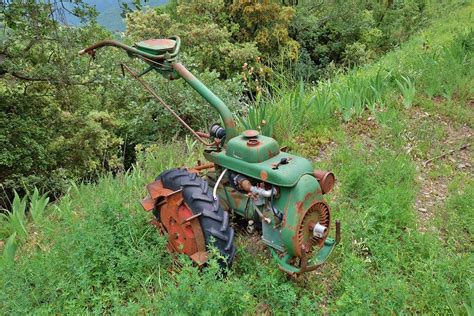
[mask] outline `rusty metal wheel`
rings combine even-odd
[[[213,200],[212,191],[207,182],[194,173],[184,169],[173,169],[164,172],[157,177],[155,182],[149,185],[150,198],[145,200],[142,204],[146,210],[152,210],[158,222],[156,226],[164,230],[168,235],[170,250],[187,254],[198,263],[205,260],[203,250],[207,250],[212,243],[226,259],[222,264],[230,267],[235,255],[235,248],[233,244],[234,236],[234,230],[229,225],[229,214],[223,209],[218,200]]]

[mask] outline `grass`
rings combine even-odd
[[[255,245],[242,234],[238,238],[238,259],[226,278],[216,278],[217,261],[201,272],[184,257],[176,261],[165,250],[166,242],[148,223],[149,217],[138,204],[138,198],[145,195],[143,186],[162,170],[176,165],[187,164],[200,157],[194,155],[183,161],[189,153],[186,144],[161,146],[142,152],[141,167],[123,175],[103,177],[96,185],[74,185],[61,201],[47,209],[41,236],[34,238],[29,230],[28,240],[18,250],[15,265],[3,265],[0,280],[3,288],[0,294],[2,314],[17,313],[170,313],[178,311],[191,315],[197,310],[211,314],[236,314],[269,311],[284,313],[298,311],[304,314],[321,312],[340,313],[354,312],[360,314],[371,313],[384,314],[395,310],[416,313],[438,313],[465,312],[462,305],[467,302],[470,259],[467,245],[456,237],[459,230],[469,229],[473,185],[460,181],[451,186],[456,193],[447,203],[461,215],[462,227],[458,217],[448,219],[451,238],[443,242],[434,234],[423,234],[417,231],[413,206],[416,169],[409,155],[397,153],[394,149],[383,148],[384,139],[382,133],[368,143],[348,134],[341,146],[326,163],[338,176],[339,184],[332,205],[335,217],[343,221],[343,242],[325,268],[316,274],[310,274],[291,281],[274,266],[267,251],[255,251]],[[466,232],[463,238],[469,238],[471,232]],[[459,243],[465,247],[460,252]]]
[[[413,103],[416,93],[416,88],[414,83],[409,77],[401,76],[401,80],[396,79],[396,82],[399,88],[403,98],[403,102],[402,102],[405,107],[406,108],[410,108]]]
[[[342,220],[342,242],[323,269],[297,278],[289,278],[277,269],[268,251],[256,242],[256,236],[237,233],[237,260],[226,277],[220,276],[215,252],[211,257],[210,265],[201,271],[186,258],[174,258],[166,252],[166,242],[148,223],[151,217],[140,208],[139,199],[145,195],[144,185],[166,168],[195,164],[203,149],[191,139],[137,149],[138,164],[134,170],[114,176],[104,176],[94,185],[72,184],[67,194],[58,202],[45,207],[47,200],[35,192],[28,198],[15,198],[13,212],[3,218],[0,239],[4,242],[0,264],[0,314],[136,313],[229,314],[388,314],[395,313],[422,314],[471,314],[474,303],[472,237],[474,182],[469,170],[459,170],[456,163],[446,158],[435,161],[426,173],[429,179],[447,182],[447,198],[433,207],[431,216],[425,224],[431,229],[421,231],[419,214],[415,208],[421,185],[418,179],[424,171],[419,163],[442,151],[451,130],[474,123],[472,109],[467,105],[472,95],[472,31],[464,27],[472,15],[472,5],[467,5],[440,20],[374,65],[349,71],[330,81],[321,82],[314,86],[299,84],[291,88],[275,88],[273,96],[261,96],[258,103],[241,123],[245,127],[261,128],[262,132],[275,135],[282,144],[289,144],[298,152],[312,159],[329,145],[316,167],[332,169],[338,179],[337,186],[328,198],[334,217]],[[427,112],[430,119],[414,115]],[[449,126],[440,124],[440,119],[449,120]]]
[[[297,86],[293,88],[285,77],[277,87],[273,86],[272,95],[264,95],[262,103],[267,117],[281,117],[285,119],[272,120],[274,136],[280,140],[286,141],[304,129],[324,127],[346,123],[354,119],[360,119],[367,111],[372,115],[385,110],[388,103],[396,106],[401,103],[406,109],[418,102],[424,104],[432,100],[447,100],[450,104],[443,110],[456,113],[460,111],[459,117],[465,116],[465,120],[472,125],[474,121],[468,104],[472,101],[474,82],[474,63],[473,59],[474,43],[474,32],[471,26],[474,12],[472,4],[466,3],[443,18],[433,22],[433,26],[415,36],[396,50],[385,55],[376,63],[344,72],[332,79],[319,82],[317,86],[307,87]],[[401,99],[403,102],[393,102],[393,99]],[[449,109],[454,103],[455,109]]]
[[[2,228],[1,232],[3,236],[8,236],[14,233],[22,240],[26,239],[27,235],[26,222],[26,201],[27,197],[20,198],[18,194],[15,192],[11,211],[6,210],[6,213],[0,213],[0,220],[2,224]]]

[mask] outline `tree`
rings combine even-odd
[[[111,35],[93,22],[81,28],[68,27],[60,22],[63,10],[68,10],[62,1],[41,1],[27,0],[3,2],[1,20],[4,27],[4,36],[0,46],[0,124],[1,128],[0,147],[0,177],[4,192],[10,194],[14,189],[21,191],[37,186],[55,193],[61,192],[69,179],[93,178],[103,171],[117,168],[119,164],[116,158],[120,148],[121,139],[114,134],[113,129],[116,125],[112,115],[101,109],[100,90],[107,85],[106,73],[91,73],[88,60],[77,57],[78,51],[92,41]],[[94,10],[80,1],[75,1],[71,12],[88,21],[94,18]]]

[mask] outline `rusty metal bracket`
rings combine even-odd
[[[150,211],[159,208],[160,214],[160,220],[155,220],[151,222],[161,233],[168,235],[168,249],[173,252],[183,253],[189,256],[201,266],[207,257],[204,234],[199,219],[201,213],[193,214],[192,210],[184,201],[182,190],[173,191],[165,188],[159,179],[147,185],[148,198],[144,199],[141,204],[146,211]]]

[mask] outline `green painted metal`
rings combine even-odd
[[[281,252],[285,252],[284,243],[283,243],[278,221],[275,217],[272,212],[267,211],[264,215],[272,219],[271,223],[262,222],[262,241],[268,246]]]
[[[221,202],[228,204],[227,210],[232,210],[239,215],[247,219],[254,219],[254,212],[252,208],[253,203],[249,197],[245,194],[241,193],[234,189],[229,187],[220,186],[217,193]]]
[[[280,196],[275,205],[284,214],[283,223],[281,231],[282,240],[286,250],[291,255],[295,255],[296,251],[294,247],[297,230],[300,226],[306,210],[317,201],[323,200],[323,197],[319,183],[312,175],[303,175],[295,186],[290,188],[286,187],[281,188]]]
[[[151,60],[155,61],[167,62],[169,63],[175,60],[179,53],[180,49],[181,41],[178,36],[171,36],[170,38],[164,39],[150,39],[135,43],[134,47],[139,52],[133,55],[138,55],[149,58],[151,55]],[[129,51],[130,47],[126,51]]]
[[[288,153],[281,152],[277,155],[265,161],[258,163],[250,163],[245,161],[243,157],[240,159],[227,155],[225,151],[216,152],[215,150],[211,152],[205,152],[204,155],[206,159],[226,168],[237,171],[247,176],[261,180],[265,182],[279,186],[291,187],[294,186],[303,175],[312,175],[313,169],[311,162],[304,158]],[[273,169],[274,164],[276,164],[280,162],[282,158],[291,158],[288,164],[279,166],[278,169]]]
[[[274,157],[280,153],[280,149],[278,143],[272,138],[261,135],[249,138],[250,137],[245,136],[245,131],[243,134],[233,138],[228,142],[226,150],[226,155],[249,163],[257,163],[262,162]]]
[[[283,247],[288,255],[295,256],[296,252],[295,245],[297,230],[300,226],[307,209],[315,203],[323,199],[319,182],[311,175],[306,174],[301,176],[296,185],[287,187],[281,185],[279,197],[274,199],[274,208],[284,214],[283,222],[279,226],[278,220],[271,210],[266,209],[261,212],[266,216],[271,219],[271,223],[265,227],[264,238],[268,245],[280,251]],[[219,198],[229,204],[229,207],[236,213],[245,218],[250,219],[254,219],[253,203],[247,196],[233,189],[227,188],[227,195],[222,186],[218,191]],[[242,173],[238,168],[233,170],[238,170]]]
[[[313,255],[308,261],[307,270],[314,270],[315,268],[324,264],[331,254],[336,244],[336,240],[332,238],[327,238],[324,243],[323,247],[318,251],[316,251]],[[270,248],[272,255],[274,259],[282,270],[288,273],[293,274],[298,274],[304,272],[301,268],[296,267],[289,262],[293,257],[293,255],[286,253],[283,257],[279,257],[279,254],[272,248]]]
[[[226,132],[226,142],[238,135],[236,127],[236,123],[233,117],[232,113],[222,100],[218,97],[199,80],[180,63],[174,63],[173,67],[176,71],[186,82],[218,111],[224,124]]]
[[[139,50],[150,54],[157,55],[162,55],[166,53],[172,53],[174,50],[176,45],[176,41],[173,39],[150,39],[148,40],[142,41],[135,44],[135,47]]]

